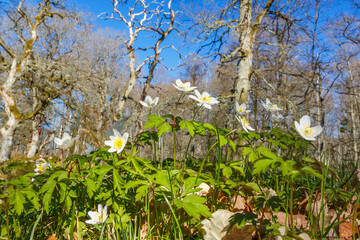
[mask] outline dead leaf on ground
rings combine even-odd
[[[246,209],[247,207],[246,199],[240,196],[236,196],[231,199],[233,207],[234,207],[234,211],[242,211]]]
[[[234,225],[227,234],[227,229],[229,228],[230,220],[231,216],[236,213],[225,210],[218,210],[212,214],[212,218],[203,220],[202,223],[201,230],[204,236],[204,240],[235,240],[239,239],[246,240],[252,240],[256,232],[256,227],[252,225],[247,225],[239,229]]]
[[[46,240],[56,240],[56,236],[57,235],[53,234]]]
[[[340,239],[344,240],[348,240],[353,239],[353,226],[352,222],[344,222],[339,225],[339,235]],[[355,235],[358,235],[358,231],[356,225],[355,228]]]

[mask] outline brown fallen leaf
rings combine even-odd
[[[339,225],[339,235],[340,239],[344,240],[348,240],[353,239],[353,226],[352,222],[344,222]],[[355,228],[355,235],[359,235],[357,234],[358,232],[356,226]]]
[[[301,214],[295,214],[297,215],[293,215],[293,218],[294,224],[297,228],[301,229],[305,229],[307,225],[307,219],[305,215]],[[287,220],[286,217],[286,213],[284,212],[273,213],[277,218],[277,222],[278,222],[282,225],[287,226],[290,226],[290,215],[287,216]],[[285,219],[286,221],[286,225],[285,224]]]
[[[53,234],[46,240],[56,240],[56,236],[57,235]]]
[[[247,207],[246,199],[240,196],[236,196],[231,199],[233,207],[234,207],[234,211],[244,211]]]

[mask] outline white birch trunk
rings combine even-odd
[[[27,155],[27,158],[33,158],[37,153],[40,140],[39,122],[39,117],[37,116],[36,115],[32,121],[32,132],[31,141],[29,144]]]
[[[235,100],[241,103],[244,102],[248,103],[250,88],[250,77],[252,65],[253,57],[253,46],[254,46],[251,22],[252,14],[252,0],[245,0],[240,2],[240,6],[239,19],[241,27],[240,26],[239,48],[242,55],[238,62],[236,67],[237,71],[237,78],[234,85],[235,91]]]

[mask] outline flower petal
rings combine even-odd
[[[197,98],[200,99],[201,95],[198,90],[194,90],[194,92]],[[199,101],[198,99],[197,101]]]
[[[150,106],[151,102],[152,102],[152,98],[148,95],[144,98],[146,99],[144,100],[147,105]]]
[[[201,100],[197,97],[193,95],[189,95],[189,99],[190,98],[196,101],[200,101]],[[196,89],[195,91],[197,91]]]
[[[313,134],[311,134],[311,137],[317,137],[323,130],[324,129],[320,126],[316,126],[311,128],[313,130]]]
[[[301,128],[308,126],[312,125],[311,124],[311,121],[310,116],[306,115],[305,115],[300,119],[299,123]]]
[[[140,100],[139,101],[139,102],[142,106],[147,107],[148,107],[148,104]]]
[[[160,97],[156,97],[154,100],[153,106],[156,106],[158,102],[159,98]]]
[[[123,134],[122,139],[124,142],[123,146],[124,145],[125,145],[128,139],[129,135],[127,132]]]
[[[175,81],[177,86],[181,86],[182,85],[182,81],[180,79],[176,79],[176,81]]]
[[[121,138],[121,134],[120,133],[117,129],[113,129],[113,132],[116,140],[116,138]]]

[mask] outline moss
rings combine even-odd
[[[22,119],[22,115],[18,109],[15,105],[10,105],[9,108],[10,112],[15,115],[15,119],[19,121]]]

